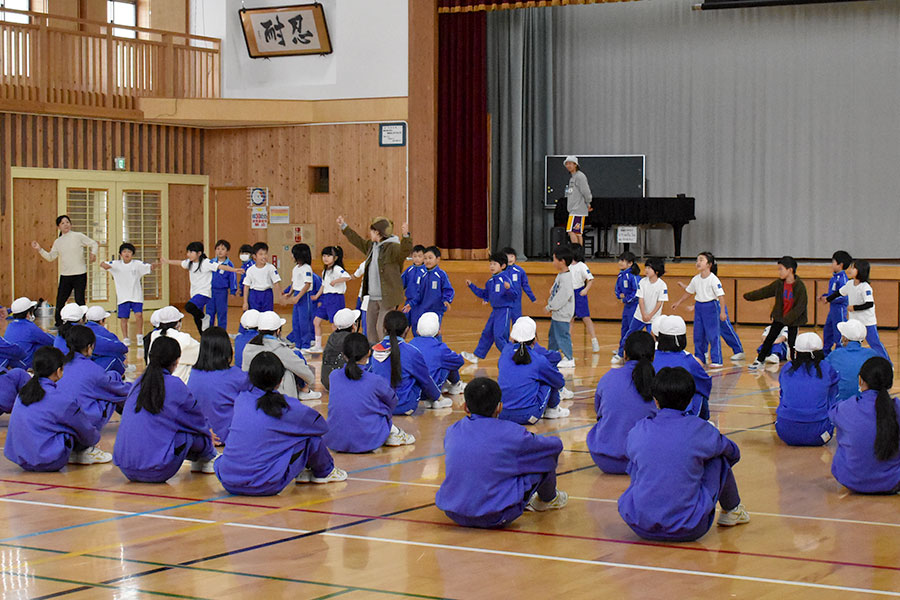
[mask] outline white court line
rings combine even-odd
[[[141,514],[134,512],[73,505],[58,504],[9,498],[0,498],[3,502],[44,506],[54,508],[61,508],[108,514],[125,515],[134,515],[142,517],[151,518],[212,524],[217,522],[214,520],[180,517],[170,515],[150,514]]]
[[[326,531],[319,534],[324,537],[329,537],[447,550],[542,560],[546,561],[588,565],[622,569],[705,577],[770,584],[887,596],[900,597],[900,592],[777,579],[713,572],[594,560],[516,552],[474,547],[423,542],[331,532]],[[131,512],[70,505],[52,504],[34,501],[16,500],[0,498],[0,501],[47,506],[106,513],[111,512],[142,517],[154,516],[158,518],[181,521],[186,520],[197,521],[213,524],[218,522],[161,515],[145,515]],[[309,530],[227,522],[218,525],[300,534],[310,534]]]

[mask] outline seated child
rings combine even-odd
[[[658,370],[652,385],[652,391],[660,410],[657,415],[638,421],[627,436],[626,453],[629,460],[627,471],[631,478],[629,487],[618,500],[618,510],[625,523],[640,537],[651,540],[675,542],[697,540],[708,531],[714,521],[716,501],[723,507],[717,523],[722,526],[732,526],[749,522],[749,516],[741,503],[732,467],[740,458],[740,451],[735,443],[723,435],[712,424],[696,418],[686,412],[695,392],[694,379],[684,368],[665,368]]]
[[[412,339],[409,343],[420,350],[426,361],[430,375],[438,387],[454,395],[463,393],[465,384],[460,381],[459,369],[464,363],[464,359],[458,354],[450,349],[440,338],[440,318],[436,313],[428,312],[421,315],[418,322],[418,335]],[[445,400],[440,400],[431,407],[433,408],[443,408],[437,403],[443,403]],[[430,401],[424,400],[429,407]]]
[[[779,364],[789,359],[789,349],[787,345],[788,331],[788,327],[783,327],[782,330],[775,339],[771,349],[770,354],[766,357],[764,362],[770,364]],[[763,342],[767,338],[771,329],[771,325],[763,330],[762,336]],[[757,349],[758,354],[762,349],[762,343]]]
[[[333,319],[335,330],[329,337],[323,352],[322,363],[321,382],[327,391],[329,388],[331,371],[342,368],[346,363],[346,359],[343,353],[343,345],[346,338],[353,330],[360,317],[360,311],[343,308],[335,313]]]
[[[272,352],[280,359],[288,374],[281,383],[278,390],[282,395],[298,399],[302,401],[315,400],[321,398],[321,393],[312,389],[315,384],[315,374],[308,365],[300,352],[293,349],[291,344],[280,338],[282,327],[287,321],[273,311],[268,311],[260,314],[258,321],[258,333],[244,348],[241,367],[245,372],[249,371],[250,363],[257,354],[264,351]]]
[[[653,365],[655,343],[652,336],[644,331],[637,331],[628,336],[625,346],[625,363],[622,368],[609,370],[598,382],[595,395],[595,406],[597,422],[587,435],[587,445],[593,459],[603,472],[610,474],[625,474],[628,463],[625,451],[626,438],[634,425],[642,419],[656,415],[657,409],[652,396],[651,387],[655,371]]]
[[[368,363],[370,355],[370,344],[363,334],[350,332],[344,338],[342,353],[347,359],[343,368],[331,370],[328,412],[329,431],[323,436],[328,448],[335,451],[359,453],[370,452],[381,446],[397,446],[413,444],[416,440],[413,436],[397,428],[392,421],[392,414],[398,401],[396,393],[384,378],[360,368]]]
[[[861,345],[862,341],[866,339],[867,331],[865,325],[855,319],[851,319],[838,323],[837,327],[842,336],[842,345],[831,352],[826,359],[838,374],[839,378],[838,391],[836,400],[841,401],[855,396],[858,392],[860,367],[870,358],[879,355],[875,350]]]
[[[0,336],[0,369],[14,369],[19,368],[23,370],[27,368],[23,360],[26,355],[25,351],[17,345]]]
[[[551,364],[543,353],[532,349],[536,334],[536,327],[533,319],[523,317],[516,321],[511,333],[511,342],[504,348],[498,361],[498,381],[505,401],[499,418],[522,424],[533,424],[542,418],[553,419],[569,416],[569,410],[559,406],[560,400],[559,390],[564,386],[565,380],[559,370]]]
[[[786,444],[794,446],[822,446],[830,440],[835,429],[828,417],[828,412],[836,401],[839,378],[835,371],[828,362],[824,362],[823,342],[816,333],[809,332],[798,335],[795,344],[795,358],[780,372],[780,399],[775,426],[777,434]]]
[[[232,421],[235,400],[239,394],[252,388],[247,375],[239,366],[232,366],[232,350],[231,341],[226,330],[220,327],[210,327],[201,334],[200,347],[198,359],[191,372],[187,385],[212,429],[217,445],[225,444]]]
[[[240,331],[234,341],[234,365],[240,368],[242,365],[243,352],[246,345],[251,340],[258,334],[257,328],[260,312],[254,309],[249,309],[242,314],[240,321]]]
[[[249,378],[253,388],[240,394],[234,404],[234,416],[224,453],[214,466],[216,474],[225,489],[231,494],[261,496],[279,494],[293,479],[297,482],[329,483],[347,480],[347,473],[335,466],[322,438],[328,430],[328,423],[318,412],[302,404],[295,397],[285,396],[277,391],[286,373],[279,356],[267,351],[262,351],[254,356],[249,365]]]
[[[77,325],[83,325],[85,322],[85,315],[88,307],[71,303],[64,305],[60,312],[61,323],[54,338],[53,346],[57,348],[66,355],[69,351],[66,341],[66,337],[70,329]]]
[[[12,319],[5,332],[5,339],[21,348],[24,352],[24,356],[21,360],[25,369],[32,368],[32,358],[36,350],[43,346],[53,346],[54,339],[33,322],[35,309],[37,302],[25,297],[20,297],[13,302],[10,308]]]
[[[36,350],[33,357],[34,377],[22,387],[10,416],[4,451],[6,458],[28,471],[59,471],[66,463],[87,464],[108,463],[113,457],[95,446],[100,438],[100,431],[72,397],[58,388],[57,383],[63,375],[63,365],[64,357],[61,351],[49,345]]]
[[[149,350],[149,362],[144,372],[134,385],[126,400],[113,451],[114,462],[129,480],[148,483],[163,483],[176,474],[185,460],[191,460],[191,472],[213,473],[213,462],[217,457],[207,422],[196,400],[182,380],[174,374],[182,350],[175,339],[163,336],[153,341]]]
[[[145,343],[152,344],[161,337],[167,337],[175,340],[179,345],[181,352],[175,371],[171,374],[181,379],[186,385],[189,380],[191,369],[198,359],[200,343],[182,330],[184,314],[173,306],[167,306],[153,313],[151,320],[151,325],[155,317],[158,324],[155,330],[148,334],[149,339],[145,338]],[[149,353],[146,359],[149,363]]]
[[[0,370],[0,414],[7,413],[11,413],[13,407],[17,396],[24,385],[30,381],[31,377],[27,371],[21,368],[14,368],[2,367]]]
[[[681,367],[687,370],[693,376],[695,384],[695,395],[687,410],[692,414],[698,416],[704,420],[709,420],[709,407],[708,403],[712,385],[711,377],[696,358],[686,351],[687,340],[685,322],[680,316],[670,315],[661,318],[657,323],[657,347],[653,361],[654,368],[657,372],[664,367]]]
[[[125,363],[127,359],[128,346],[121,342],[117,336],[105,328],[106,320],[111,314],[99,306],[91,306],[85,314],[86,326],[94,332],[96,339],[92,360],[106,370],[113,371],[122,376],[126,371]],[[136,370],[130,367],[129,371]]]
[[[452,400],[442,398],[440,390],[431,377],[425,358],[418,348],[404,341],[404,337],[408,329],[408,323],[406,315],[400,311],[395,310],[387,313],[384,320],[384,329],[387,334],[383,340],[374,346],[369,368],[374,373],[388,380],[398,396],[398,402],[392,414],[399,415],[410,415],[417,409],[420,398],[436,402],[443,400],[441,407],[452,405]]]
[[[449,427],[444,438],[445,462],[445,478],[436,495],[436,506],[456,523],[466,527],[496,528],[505,526],[523,514],[525,510],[541,511],[564,508],[569,496],[556,488],[556,468],[563,445],[559,438],[532,434],[520,425],[496,418],[502,412],[501,390],[497,382],[486,378],[476,378],[467,385],[465,392],[466,416]]]
[[[829,410],[829,417],[837,429],[837,449],[834,455],[831,471],[836,480],[853,492],[867,494],[895,494],[900,492],[900,417],[900,400],[891,397],[889,391],[893,383],[893,373],[891,363],[879,355],[868,359],[862,366],[859,373],[859,395],[839,402]]]

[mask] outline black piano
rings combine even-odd
[[[601,232],[615,225],[646,225],[667,224],[672,226],[673,230],[675,257],[681,257],[682,228],[690,221],[695,219],[695,198],[681,195],[675,197],[593,198],[587,224]],[[565,227],[567,219],[566,198],[559,198],[554,213],[554,225]]]

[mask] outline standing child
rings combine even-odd
[[[530,286],[527,275],[524,269],[516,263],[517,259],[517,253],[515,249],[511,247],[506,247],[500,251],[506,255],[508,264],[507,269],[508,274],[513,286],[516,287],[518,298],[517,304],[513,307],[513,313],[511,317],[511,322],[514,323],[522,314],[521,300],[523,295],[527,296],[531,302],[535,302],[536,298]]]
[[[458,354],[450,349],[440,338],[440,320],[437,314],[432,312],[428,312],[419,317],[417,335],[408,343],[419,349],[425,359],[430,374],[436,386],[446,392],[455,395],[461,394],[466,385],[460,381],[459,369],[464,363],[464,359]],[[429,400],[424,400],[427,406],[431,404]]]
[[[241,331],[234,340],[234,364],[241,369],[244,348],[258,333],[257,329],[260,312],[254,309],[250,309],[243,313],[240,320],[241,327]]]
[[[490,304],[492,309],[491,313],[482,333],[474,353],[462,352],[461,356],[467,361],[477,364],[478,360],[486,357],[493,343],[501,353],[507,342],[511,325],[510,317],[517,298],[517,294],[505,270],[507,266],[507,256],[502,253],[492,253],[489,258],[489,269],[491,276],[487,281],[484,289],[479,288],[471,280],[465,280],[469,288],[484,304]]]
[[[15,344],[25,353],[21,360],[26,369],[31,368],[33,356],[37,349],[43,346],[54,346],[54,339],[34,323],[34,313],[37,302],[25,297],[20,297],[13,301],[10,308],[13,320],[9,323],[5,332],[6,341]]]
[[[612,359],[612,364],[619,364],[623,362],[622,356],[626,339],[631,333],[643,329],[651,331],[653,321],[662,316],[662,310],[664,303],[668,301],[668,291],[667,286],[662,277],[665,271],[665,265],[662,258],[648,258],[645,264],[645,276],[640,280],[636,294],[638,305],[628,329],[620,340],[619,349]]]
[[[286,371],[278,357],[268,351],[255,356],[250,366],[249,377],[253,387],[239,396],[235,402],[234,417],[225,452],[214,466],[215,472],[226,491],[232,494],[259,496],[279,494],[293,479],[296,483],[314,482],[318,484],[345,481],[348,473],[335,466],[322,438],[329,428],[325,418],[314,410],[301,404],[298,400],[277,391]]]
[[[415,443],[415,437],[397,428],[392,421],[392,414],[398,401],[396,393],[384,378],[363,369],[370,357],[370,346],[365,336],[358,333],[349,333],[343,340],[342,353],[346,358],[346,365],[331,372],[329,385],[330,395],[328,410],[329,431],[323,436],[327,446],[334,451],[358,453],[370,452],[382,446],[401,446]]]
[[[785,256],[777,261],[778,271],[778,279],[760,289],[744,293],[745,300],[754,301],[774,297],[775,301],[771,313],[772,323],[770,331],[763,343],[755,361],[748,367],[752,370],[763,368],[765,358],[770,356],[773,344],[784,326],[788,327],[788,344],[793,358],[794,343],[800,326],[805,325],[807,321],[807,294],[804,282],[796,275],[797,263],[793,257]]]
[[[244,295],[243,310],[256,309],[261,313],[274,310],[274,299],[273,286],[282,280],[276,268],[268,262],[268,245],[262,241],[253,245],[252,257],[254,264],[247,269],[243,283]]]
[[[239,259],[243,273],[238,275],[238,293],[243,298],[245,297],[244,290],[244,282],[246,275],[246,271],[255,264],[252,256],[253,250],[253,246],[249,244],[244,244],[240,247],[239,254]],[[242,326],[239,326],[239,333],[244,333]]]
[[[744,360],[745,356],[742,344],[731,322],[726,303],[722,302],[725,314],[725,321],[719,320],[719,330],[721,339],[730,347],[733,353],[729,360],[737,362]],[[718,264],[714,256],[712,259],[711,274],[718,276]],[[679,285],[684,286],[679,281]]]
[[[829,410],[830,419],[837,429],[837,449],[834,455],[831,471],[837,481],[852,491],[867,494],[897,494],[900,490],[900,400],[892,398],[889,391],[893,383],[892,365],[887,359],[877,356],[869,359],[861,366],[858,379],[860,391],[857,396],[840,402]]]
[[[324,266],[322,277],[322,286],[318,293],[313,296],[311,300],[319,300],[319,305],[314,316],[315,344],[311,351],[316,352],[322,352],[322,345],[321,322],[326,321],[333,323],[334,316],[337,311],[345,307],[345,301],[346,283],[352,278],[343,267],[343,252],[341,246],[328,246],[322,249],[322,259]]]
[[[311,346],[315,338],[313,322],[314,315],[311,289],[313,284],[313,272],[311,264],[311,248],[304,243],[293,244],[291,251],[296,264],[293,268],[290,287],[286,289],[283,295],[283,301],[293,304],[292,319],[292,331],[286,338],[295,344],[296,348],[305,349]]]
[[[575,364],[570,329],[570,324],[575,312],[575,303],[572,273],[568,270],[574,257],[571,249],[565,246],[561,246],[554,250],[552,263],[558,274],[552,287],[548,303],[544,310],[552,315],[548,343],[548,350],[559,350],[564,357],[557,366],[561,368],[574,368]]]
[[[681,367],[690,373],[694,380],[695,392],[687,411],[705,420],[709,419],[709,407],[708,402],[712,386],[712,378],[704,369],[698,359],[685,350],[687,344],[686,333],[686,324],[680,316],[674,315],[661,317],[654,325],[654,333],[657,338],[657,349],[654,356],[653,363],[654,368],[657,372],[666,367]]]
[[[614,288],[616,299],[623,303],[620,337],[620,348],[622,348],[621,341],[625,340],[634,319],[638,305],[637,291],[639,286],[640,267],[635,263],[636,257],[632,252],[626,251],[618,256],[618,265],[620,270]],[[613,352],[613,364],[621,357],[618,350]]]
[[[592,285],[594,278],[584,260],[584,248],[580,245],[572,245],[573,261],[569,268],[572,275],[575,301],[574,315],[576,319],[581,319],[585,325],[586,331],[591,338],[592,352],[597,353],[600,349],[591,318],[587,294]]]
[[[811,332],[798,335],[796,342],[796,357],[780,372],[780,398],[775,426],[778,437],[788,445],[797,446],[822,446],[830,440],[835,430],[827,414],[835,402],[838,389],[839,376],[828,362],[824,362],[823,343],[817,334]]]
[[[404,290],[405,304],[403,308],[403,312],[409,313],[412,305],[411,303],[417,296],[420,279],[426,270],[424,263],[425,246],[418,244],[412,247],[412,251],[410,257],[413,263],[402,272],[401,279]]]
[[[323,353],[320,379],[325,389],[329,389],[331,372],[344,366],[347,360],[343,353],[344,340],[352,333],[353,329],[360,317],[360,311],[343,308],[335,313],[333,322],[335,330],[329,337]]]
[[[627,436],[626,451],[630,484],[618,501],[618,510],[626,524],[640,537],[651,540],[675,542],[696,540],[707,532],[715,519],[715,503],[719,503],[722,508],[718,521],[719,526],[731,526],[749,522],[749,516],[741,503],[732,467],[740,458],[740,451],[735,443],[723,435],[713,425],[684,413],[695,392],[693,378],[683,368],[665,368],[657,372],[652,385],[652,391],[660,410],[656,415],[638,421]]]
[[[851,314],[851,318],[859,321],[865,326],[867,331],[866,340],[871,348],[881,356],[890,361],[888,354],[878,335],[873,291],[869,282],[870,272],[870,265],[868,261],[855,258],[847,270],[847,276],[852,279],[836,292],[840,296],[846,296],[848,300],[848,310]],[[836,299],[836,293],[830,293],[828,300]]]
[[[449,427],[444,438],[445,460],[445,478],[435,498],[437,507],[456,523],[466,527],[496,528],[503,527],[522,515],[525,510],[541,511],[564,508],[569,496],[556,488],[556,469],[563,446],[560,438],[535,435],[516,423],[497,419],[502,410],[501,390],[497,382],[486,378],[476,378],[465,388],[466,416]]]
[[[121,342],[117,336],[106,328],[106,321],[111,314],[99,306],[91,306],[85,314],[86,325],[96,335],[96,344],[93,349],[92,360],[105,370],[115,372],[122,376],[126,371],[135,371],[134,367],[126,368],[128,346]]]
[[[859,385],[859,375],[861,367],[868,359],[879,355],[873,349],[861,346],[861,342],[866,338],[866,327],[856,320],[851,318],[837,325],[842,337],[841,346],[828,355],[827,360],[838,374],[840,379],[838,385],[837,402],[853,397],[857,394]]]
[[[674,311],[690,295],[694,295],[694,325],[693,336],[695,349],[694,354],[701,363],[706,366],[707,348],[710,354],[710,367],[718,368],[723,366],[720,338],[720,323],[727,320],[724,298],[725,293],[720,280],[711,270],[716,260],[710,252],[702,252],[698,255],[695,266],[698,272],[685,289],[683,296],[671,306]]]
[[[123,336],[122,343],[129,347],[131,342],[128,331],[128,324],[131,313],[135,314],[136,328],[136,339],[138,347],[143,347],[143,285],[142,278],[151,272],[154,265],[133,259],[136,248],[131,244],[126,242],[119,246],[119,260],[100,263],[101,268],[110,272],[115,283],[117,307],[117,314]]]
[[[839,295],[840,289],[849,282],[846,272],[853,260],[847,251],[840,250],[833,253],[831,266],[833,274],[829,281],[827,291],[819,297],[819,303],[829,303],[829,310],[823,330],[824,340],[824,355],[827,357],[834,347],[840,347],[841,341],[841,335],[837,328],[837,324],[847,320],[847,314],[848,298]],[[832,300],[827,299],[836,292],[839,294]]]
[[[416,295],[413,299],[408,300],[410,326],[416,336],[419,317],[426,313],[435,313],[441,321],[445,312],[449,309],[454,297],[455,293],[448,276],[440,267],[441,251],[435,246],[429,246],[424,253],[424,265],[425,271],[420,274]]]
[[[199,335],[208,324],[209,320],[204,314],[204,310],[211,299],[212,293],[212,275],[218,269],[226,271],[240,272],[240,270],[220,264],[215,263],[206,256],[202,242],[196,241],[188,244],[186,249],[187,257],[182,261],[169,259],[161,261],[171,265],[179,265],[189,272],[191,287],[191,298],[185,305],[185,309],[193,318]]]
[[[211,285],[211,300],[207,306],[207,319],[205,323],[207,327],[216,324],[227,331],[228,311],[228,296],[237,294],[237,274],[233,271],[225,271],[221,267],[213,273]],[[231,245],[227,240],[221,239],[216,242],[215,249],[216,257],[212,262],[217,265],[234,266],[228,255]]]

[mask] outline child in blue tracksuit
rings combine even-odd
[[[214,272],[212,276],[211,287],[212,296],[206,308],[207,315],[209,319],[207,325],[216,325],[227,330],[228,314],[228,295],[235,295],[237,291],[237,277],[234,271],[224,271],[220,269]],[[221,239],[216,242],[215,249],[216,256],[211,262],[231,267],[235,267],[227,254],[230,250],[231,246],[227,240]]]
[[[68,463],[79,464],[109,463],[110,455],[93,446],[100,440],[100,431],[70,394],[60,389],[57,383],[63,375],[63,354],[58,349],[49,346],[40,348],[35,352],[33,363],[34,377],[23,386],[15,402],[9,422],[4,448],[4,456],[27,471],[58,471]]]
[[[777,418],[775,425],[777,434],[786,444],[794,446],[822,446],[830,440],[835,429],[828,417],[828,412],[836,401],[839,377],[830,364],[824,361],[823,343],[816,333],[808,332],[799,335],[795,343],[796,356],[781,372],[779,377],[780,389],[780,401],[776,412]]]
[[[238,366],[232,366],[232,350],[231,341],[226,331],[219,327],[209,327],[201,336],[198,359],[191,370],[187,386],[194,397],[217,439],[217,444],[225,444],[232,421],[235,399],[240,393],[252,389],[247,374]]]
[[[435,505],[457,524],[468,527],[491,528],[503,527],[521,516],[525,510],[542,511],[564,508],[569,496],[556,488],[556,469],[563,446],[559,438],[532,434],[519,424],[497,418],[502,409],[501,392],[498,383],[487,378],[476,378],[465,388],[466,416],[446,429],[444,441],[445,459],[445,478],[436,494]]]
[[[25,353],[21,360],[26,369],[31,368],[33,355],[37,349],[43,346],[53,346],[54,339],[33,322],[35,308],[38,303],[25,297],[20,297],[13,302],[10,308],[12,312],[12,321],[8,324],[5,334],[6,341],[16,345]]]
[[[837,402],[853,397],[858,393],[860,368],[870,358],[879,355],[875,350],[862,346],[861,343],[866,337],[867,332],[865,326],[855,319],[850,319],[837,325],[842,337],[842,346],[837,348],[827,356],[827,361],[839,375]]]
[[[569,410],[559,406],[560,400],[559,390],[565,385],[565,379],[556,367],[552,365],[543,352],[534,350],[533,346],[536,336],[536,326],[534,320],[529,318],[520,318],[513,327],[510,343],[504,348],[498,361],[498,381],[504,397],[503,409],[499,415],[500,420],[508,420],[523,425],[536,423],[542,418],[553,419],[569,416]]]
[[[0,338],[0,369],[14,369],[19,368],[23,370],[27,368],[24,362],[27,353],[19,346],[1,337]],[[56,344],[56,340],[54,340],[54,347]]]
[[[638,303],[638,299],[636,295],[640,279],[640,267],[635,263],[636,257],[632,252],[626,251],[618,256],[618,265],[620,270],[616,280],[614,292],[617,300],[623,303],[620,340],[624,340],[631,326]]]
[[[528,297],[531,302],[536,302],[536,297],[531,288],[529,283],[527,274],[523,268],[516,264],[517,258],[517,253],[515,249],[511,247],[506,247],[501,250],[507,257],[507,272],[512,283],[516,289],[518,298],[511,317],[511,322],[513,323],[522,316],[522,310],[521,303],[523,295]]]
[[[426,361],[419,349],[403,340],[409,324],[405,314],[396,310],[387,313],[384,320],[384,328],[387,335],[384,339],[373,347],[369,368],[372,372],[388,380],[398,396],[398,402],[392,413],[396,415],[410,415],[417,409],[420,399],[433,402],[431,408],[445,408],[453,405],[449,398],[442,398],[440,390],[431,377]]]
[[[292,331],[286,338],[295,344],[296,348],[305,349],[311,346],[315,338],[313,320],[315,312],[312,300],[313,274],[311,263],[311,248],[304,243],[293,244],[291,251],[296,264],[293,268],[290,286],[284,292],[283,301],[293,304],[292,319]]]
[[[723,507],[718,520],[720,526],[731,526],[749,522],[749,516],[741,503],[732,467],[740,458],[740,452],[736,444],[720,433],[713,425],[695,418],[686,411],[695,392],[693,377],[683,368],[663,368],[657,372],[652,385],[652,391],[660,409],[657,415],[638,421],[628,434],[626,444],[630,485],[618,500],[618,510],[625,523],[639,536],[646,539],[672,542],[697,540],[708,531],[715,517],[715,503]]]
[[[710,352],[710,367],[723,367],[720,337],[720,323],[727,320],[724,299],[725,292],[720,280],[711,270],[716,261],[710,252],[702,252],[697,257],[696,266],[698,273],[692,279],[681,298],[671,306],[673,311],[690,295],[694,295],[694,323],[693,336],[695,348],[694,356],[706,366],[707,347]]]
[[[412,307],[411,301],[417,297],[418,293],[418,285],[421,277],[427,269],[424,264],[424,260],[425,246],[418,244],[413,247],[410,256],[413,264],[406,268],[401,275],[401,281],[404,289],[404,293],[406,304],[403,308],[407,314]]]
[[[897,494],[900,490],[900,400],[892,398],[889,391],[893,383],[893,371],[891,363],[881,356],[869,358],[862,366],[859,373],[860,391],[857,396],[837,403],[829,412],[829,417],[837,429],[837,446],[832,463],[831,472],[837,481],[852,491],[865,494]]]
[[[301,404],[297,398],[285,396],[277,391],[286,370],[275,353],[262,352],[253,357],[248,374],[253,388],[240,394],[234,402],[234,416],[224,453],[214,464],[215,473],[226,490],[231,494],[261,496],[279,494],[292,480],[298,482],[328,483],[347,480],[347,473],[336,467],[322,437],[329,429],[328,422],[316,411]]]
[[[725,315],[725,320],[719,320],[719,331],[721,339],[730,347],[733,353],[729,360],[736,362],[745,359],[742,343],[739,338],[730,319],[727,305],[723,302],[722,304]],[[713,256],[712,261],[711,274],[718,276],[718,264]]]
[[[244,348],[249,342],[257,336],[258,332],[257,328],[260,312],[254,309],[250,309],[243,313],[240,320],[240,331],[234,341],[234,346],[233,359],[235,366],[241,368]]]
[[[78,404],[98,431],[108,423],[114,412],[121,411],[126,398],[133,385],[123,382],[118,373],[106,370],[91,359],[91,354],[96,342],[96,336],[91,328],[80,325],[73,326],[67,336],[67,342],[70,349],[64,367],[64,374],[57,385],[58,389],[67,395]]]
[[[204,313],[212,297],[212,282],[214,273],[218,271],[235,272],[239,270],[227,264],[210,260],[205,253],[203,243],[199,241],[189,242],[186,248],[186,256],[185,260],[169,259],[161,259],[161,263],[180,266],[189,273],[191,297],[185,305],[185,310],[193,317],[198,333],[201,333],[210,320]]]
[[[652,397],[651,386],[655,371],[653,365],[655,343],[652,336],[645,331],[632,333],[626,341],[625,352],[626,361],[622,368],[609,370],[598,382],[595,395],[595,407],[597,422],[587,435],[587,445],[593,459],[605,474],[625,474],[628,463],[625,450],[627,435],[638,421],[656,415],[657,409]]]
[[[824,356],[828,356],[834,347],[841,347],[841,335],[837,328],[837,324],[847,320],[847,313],[848,301],[847,297],[839,295],[840,290],[849,282],[846,272],[852,261],[851,256],[846,251],[840,250],[833,253],[831,266],[833,274],[828,283],[827,291],[819,297],[819,303],[829,303],[829,309],[823,331],[824,343]],[[836,293],[839,294],[829,302],[828,298]]]
[[[460,381],[459,368],[463,366],[464,360],[459,354],[451,350],[440,338],[440,320],[437,314],[428,311],[419,318],[417,335],[409,343],[421,352],[428,366],[429,372],[435,384],[439,388],[444,389],[446,383],[451,384],[447,389],[448,393],[455,394],[461,394],[465,386]]]
[[[476,363],[487,356],[492,344],[496,345],[498,350],[502,352],[504,346],[508,343],[512,312],[518,296],[505,270],[507,265],[506,255],[502,253],[492,253],[489,259],[489,269],[492,275],[488,280],[484,289],[479,288],[468,279],[466,282],[471,291],[486,304],[490,304],[492,308],[491,314],[484,328],[474,353],[464,352],[460,354],[469,362]]]
[[[0,367],[0,414],[5,413],[11,413],[16,398],[22,387],[32,379],[27,371],[21,368],[14,368]]]
[[[329,449],[340,452],[363,453],[372,451],[382,446],[397,446],[413,444],[416,438],[393,425],[392,416],[398,401],[397,394],[384,378],[360,368],[368,363],[371,348],[366,336],[358,333],[350,333],[344,338],[342,352],[347,361],[343,368],[333,370],[329,377],[328,431],[323,438]]]
[[[161,335],[153,342],[149,352],[149,362],[142,376],[135,383],[126,400],[113,451],[114,462],[129,480],[150,483],[162,483],[176,474],[186,459],[192,461],[191,470],[195,472],[213,473],[213,462],[217,456],[209,430],[209,425],[196,400],[182,380],[171,374],[176,367],[181,354],[179,343],[174,339]]]
[[[693,376],[695,384],[695,393],[691,403],[686,410],[704,420],[709,420],[709,398],[712,386],[712,379],[695,357],[685,351],[687,343],[686,334],[686,325],[680,316],[670,315],[664,317],[657,324],[657,348],[654,356],[653,365],[657,371],[665,367],[680,367],[685,369]]]
[[[426,250],[424,256],[424,262],[425,271],[420,274],[415,297],[408,300],[410,326],[416,336],[419,318],[426,313],[435,313],[441,321],[445,312],[449,309],[454,297],[455,293],[448,276],[439,266],[441,254],[440,249],[435,246],[429,246]]]
[[[253,246],[249,244],[244,244],[240,247],[239,254],[239,259],[243,273],[237,276],[238,282],[238,293],[243,299],[244,295],[244,282],[246,275],[246,271],[255,264],[255,260],[253,258]],[[239,326],[239,333],[244,333],[242,326]]]
[[[121,342],[117,336],[105,327],[106,319],[111,315],[101,307],[93,306],[86,312],[86,326],[92,330],[96,338],[96,342],[91,359],[105,370],[117,373],[121,376],[125,374],[126,368],[125,363],[127,359],[128,346]]]

